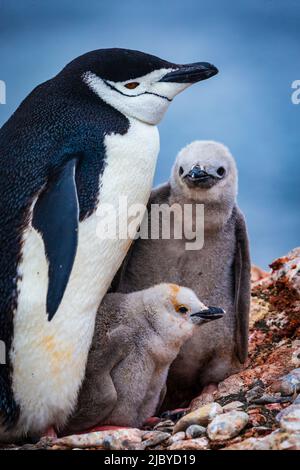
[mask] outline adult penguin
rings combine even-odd
[[[100,240],[97,236],[97,209],[108,202],[118,211],[119,196],[126,196],[128,204],[148,202],[159,145],[158,132],[156,127],[175,95],[193,83],[217,74],[217,68],[207,63],[176,65],[141,52],[119,49],[106,49],[88,53],[72,61],[55,77],[37,87],[24,101],[0,131],[0,156],[1,160],[0,183],[0,338],[6,345],[6,364],[0,367],[0,439],[16,437],[26,434],[41,434],[50,426],[62,426],[73,409],[84,374],[88,351],[91,343],[97,309],[130,245],[127,239]]]

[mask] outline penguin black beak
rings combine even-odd
[[[192,180],[205,180],[211,177],[210,173],[209,175],[205,170],[203,170],[199,167],[196,166],[192,168],[186,176]]]
[[[168,73],[160,79],[160,82],[190,83],[195,83],[210,78],[218,73],[218,69],[213,65],[209,63],[205,62],[200,62],[196,63],[188,64],[178,66],[179,68],[173,71]]]
[[[214,307],[209,306],[206,310],[203,310],[190,315],[192,316],[190,317],[196,317],[206,321],[209,321],[219,319],[223,317],[225,313],[225,312],[222,308]]]

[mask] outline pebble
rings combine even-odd
[[[293,370],[288,374],[282,378],[282,381],[280,390],[282,394],[288,395],[292,395],[295,393],[300,392],[300,368],[298,368]]]
[[[248,414],[242,411],[232,411],[215,417],[212,422],[208,426],[207,431],[208,435],[211,440],[227,440],[232,438],[238,435],[244,428],[247,424],[249,420]]]
[[[264,393],[264,387],[263,389],[262,385],[258,384],[246,392],[246,397],[247,401],[251,403],[254,400],[256,400],[260,398]]]
[[[190,425],[196,424],[201,426],[205,426],[211,421],[219,414],[223,413],[223,408],[217,403],[210,403],[199,408],[189,413],[183,417],[175,424],[173,432],[174,433],[181,431],[185,431]]]
[[[255,438],[251,437],[239,443],[231,445],[225,448],[224,450],[271,450],[271,446],[269,442],[264,440],[263,438]]]
[[[167,448],[169,450],[205,450],[209,448],[209,442],[207,438],[203,437],[201,438],[185,440],[184,440],[176,442]]]
[[[174,422],[171,420],[166,420],[160,422],[154,426],[153,430],[155,430],[163,432],[167,432],[172,433],[174,425]]]
[[[133,450],[141,450],[143,447],[138,443],[126,440],[121,439],[113,435],[109,435],[105,437],[104,436],[103,442],[101,448],[102,446],[104,450],[124,450],[128,449]]]
[[[290,398],[285,396],[283,397],[278,393],[277,393],[273,395],[264,393],[261,397],[252,399],[251,402],[255,404],[262,405],[269,404],[286,403],[291,401],[291,399]]]
[[[73,447],[80,448],[100,447],[113,445],[114,446],[118,446],[117,441],[121,442],[125,441],[135,443],[141,442],[142,438],[142,433],[139,429],[134,428],[130,429],[111,430],[103,431],[98,431],[84,434],[76,435],[71,435],[56,439],[52,439],[52,445],[68,447],[75,448]],[[112,439],[107,439],[108,437],[112,437]]]
[[[243,402],[239,401],[233,401],[223,406],[224,413],[225,412],[227,412],[235,410],[240,410],[241,408],[245,408],[245,404]]]
[[[294,401],[293,404],[300,404],[300,394],[299,394]]]
[[[161,432],[157,431],[157,432],[152,431],[143,436],[144,439],[142,443],[143,448],[145,449],[148,447],[152,447],[162,443],[163,442],[170,438],[170,434],[165,432]]]
[[[289,410],[289,412],[283,414],[283,415],[280,420],[280,426],[284,431],[294,433],[300,433],[300,406],[298,405],[293,405],[294,408]]]
[[[182,432],[178,432],[170,437],[166,443],[169,447],[170,446],[176,442],[184,440],[186,436],[185,433],[186,432],[180,431]]]
[[[188,439],[192,439],[200,437],[203,437],[206,433],[206,428],[202,426],[198,425],[192,425],[187,428],[185,433],[187,438]]]
[[[169,446],[176,442],[184,440],[186,437],[186,435],[184,431],[179,431],[181,432],[178,432],[169,437],[168,441],[165,443]]]
[[[295,433],[289,434],[279,430],[277,430],[262,438],[250,438],[243,441],[239,443],[231,445],[224,450],[300,450],[300,433]]]
[[[293,404],[285,408],[279,412],[276,416],[276,421],[279,422],[280,422],[283,417],[287,415],[292,411],[296,410],[300,410],[300,404],[297,404],[293,403]]]

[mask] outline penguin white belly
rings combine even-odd
[[[99,216],[95,213],[79,224],[78,247],[70,279],[60,306],[51,322],[47,321],[46,308],[46,300],[48,281],[48,268],[42,238],[31,226],[24,233],[22,260],[19,266],[18,305],[14,315],[14,335],[11,356],[13,371],[13,393],[21,411],[17,432],[42,432],[50,425],[62,426],[76,404],[77,393],[83,379],[87,357],[93,334],[95,318],[98,306],[106,292],[130,245],[129,239],[114,239],[100,240],[96,233]],[[105,137],[106,155],[106,166],[101,178],[99,204],[111,203],[118,210],[120,194],[128,197],[128,204],[141,203],[146,205],[150,194],[159,146],[159,137],[157,128],[132,119],[128,132],[124,135],[114,134]]]

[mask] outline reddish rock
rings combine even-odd
[[[147,427],[156,428],[153,432],[147,434],[139,429],[97,432],[78,436],[68,436],[61,439],[43,439],[36,445],[28,444],[22,448],[59,449],[71,448],[102,449],[141,449],[148,445],[152,447],[160,443],[165,448],[176,450],[221,449],[249,449],[300,450],[300,419],[299,406],[296,397],[299,392],[300,346],[300,247],[286,255],[272,262],[270,274],[254,270],[253,273],[259,277],[252,285],[252,299],[250,323],[249,358],[242,371],[229,377],[218,385],[218,390],[197,397],[193,400],[191,409],[174,431],[181,431],[170,437],[165,431],[173,429],[171,423],[165,422],[157,426],[158,419],[147,422]],[[205,437],[186,439],[183,431],[190,425],[203,424],[201,406],[214,407],[218,404],[226,410],[226,406],[233,402],[242,402],[241,408],[249,415],[249,421],[246,427],[240,429],[238,435],[230,440],[231,432],[229,432],[226,440],[220,431],[217,441],[209,440]],[[222,429],[225,414],[220,414],[216,421]],[[4,448],[21,448],[18,446],[6,446]],[[211,416],[204,423],[208,424],[211,420]],[[209,424],[211,432],[213,426]]]

